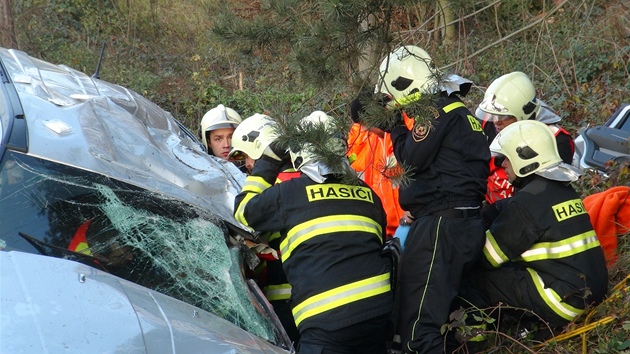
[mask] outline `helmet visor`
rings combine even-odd
[[[508,108],[498,102],[497,103],[496,95],[492,94],[486,94],[483,100],[479,105],[480,109],[488,113],[500,115],[509,115],[510,113]]]
[[[481,105],[475,110],[475,115],[479,120],[484,121],[492,122],[503,121],[513,118],[516,118],[513,116],[508,114],[502,115],[504,114],[489,113],[483,109],[482,110]]]
[[[229,152],[228,157],[229,160],[236,160],[238,161],[243,160],[245,159],[245,155],[242,151],[231,148],[233,149]]]
[[[227,120],[225,121],[220,121],[212,124],[207,127],[205,131],[208,132],[208,131],[212,131],[220,129],[230,128],[235,129],[238,125],[237,123]]]

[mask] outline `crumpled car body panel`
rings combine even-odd
[[[233,217],[232,211],[234,196],[240,191],[245,177],[232,163],[209,156],[199,143],[186,134],[171,114],[131,90],[93,78],[63,65],[58,66],[33,58],[22,52],[0,48],[0,59],[5,67],[19,96],[28,125],[28,154],[107,175],[212,211],[235,226],[243,228]]]
[[[86,75],[63,65],[55,65],[29,56],[24,52],[0,48],[0,293],[0,352],[15,353],[119,353],[288,353],[292,347],[271,308],[252,280],[245,280],[244,269],[257,261],[242,239],[256,239],[256,235],[233,218],[233,201],[246,177],[231,163],[208,155],[199,140],[169,113],[133,91]],[[88,244],[87,249],[71,248],[71,244]]]
[[[245,332],[231,323],[188,304],[82,264],[20,252],[0,252],[0,287],[2,291],[2,315],[0,319],[0,350],[7,353],[188,353],[286,353],[281,349]]]

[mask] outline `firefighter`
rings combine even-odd
[[[263,237],[270,248],[262,247],[263,252],[257,253],[262,262],[263,269],[258,277],[258,283],[262,288],[264,294],[272,306],[287,334],[296,347],[299,342],[299,334],[291,310],[289,302],[291,294],[291,287],[282,268],[282,263],[280,259],[280,232],[267,232]],[[250,174],[255,165],[255,161],[261,158],[264,152],[276,138],[275,122],[267,115],[257,113],[241,122],[233,133],[232,148],[228,158],[238,160],[244,160]],[[281,171],[276,179],[275,184],[294,178],[299,177],[299,173],[294,170],[290,161],[286,161],[285,165],[281,167]]]
[[[209,154],[225,160],[227,160],[231,147],[231,141],[234,130],[240,123],[242,119],[240,115],[234,110],[223,105],[219,104],[218,106],[208,111],[203,117],[200,123],[200,133],[202,141]]]
[[[289,149],[290,158],[295,169],[301,172],[301,176],[273,185],[287,157],[286,150],[273,143],[264,151],[235,201],[235,216],[238,221],[258,231],[279,231],[281,235],[280,249],[283,268],[292,287],[290,301],[295,322],[300,333],[299,353],[385,353],[388,322],[391,316],[392,296],[390,281],[391,262],[381,255],[386,217],[380,199],[367,185],[359,181],[357,185],[344,183],[343,173],[349,171],[345,139],[333,136],[331,118],[321,111],[316,111],[300,121],[302,127],[321,127],[329,136],[323,144],[335,148],[339,156],[339,166],[330,166],[320,161],[312,144],[304,143],[300,149]]]
[[[242,121],[232,134],[231,149],[227,159],[234,161],[243,161],[246,168],[249,173],[253,168],[255,161],[261,157],[263,152],[275,138],[274,127],[274,122],[270,117],[264,114],[257,113]],[[271,131],[266,134],[260,134],[265,130]]]
[[[563,161],[568,164],[572,163],[574,148],[573,140],[570,134],[558,124],[561,118],[557,115],[542,101],[536,98],[536,94],[534,86],[530,79],[522,72],[515,71],[504,75],[494,80],[486,90],[483,101],[479,105],[476,111],[476,116],[481,120],[484,130],[488,137],[488,143],[492,142],[497,133],[514,122],[525,120],[537,120],[550,126],[555,135],[559,153]],[[486,200],[489,204],[511,196],[515,189],[509,182],[504,169],[491,161]]]
[[[448,320],[464,271],[476,261],[482,251],[484,240],[484,226],[479,214],[486,188],[490,155],[486,138],[479,122],[464,105],[458,95],[465,95],[471,86],[469,81],[440,80],[428,53],[419,47],[408,45],[395,50],[382,60],[376,91],[390,97],[389,109],[399,112],[399,123],[391,131],[395,156],[400,163],[410,168],[410,184],[400,189],[399,198],[401,208],[410,212],[413,219],[406,241],[400,264],[398,329],[403,352],[440,353],[453,350],[458,345],[452,335],[446,343],[441,328]],[[419,118],[411,130],[405,125],[406,107],[429,95],[434,106],[420,110],[431,114],[426,125]]]
[[[500,213],[492,223],[486,235],[487,239],[478,267],[468,275],[461,295],[476,307],[482,309],[502,304],[531,310],[551,328],[567,325],[586,308],[603,301],[608,285],[606,265],[601,247],[582,201],[570,183],[579,177],[579,173],[571,166],[562,162],[553,133],[544,123],[532,120],[523,120],[508,126],[499,133],[490,146],[492,152],[505,158],[502,163],[512,184],[518,187],[513,197],[499,201],[502,205]]]

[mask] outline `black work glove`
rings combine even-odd
[[[289,150],[285,147],[281,147],[280,144],[279,145],[277,141],[273,141],[263,152],[263,156],[265,156],[277,161],[282,161],[288,158],[289,158]]]
[[[382,123],[381,123],[376,127],[388,133],[390,133],[395,128],[399,126],[404,125],[404,120],[402,115],[402,111],[398,109],[394,111],[389,111],[387,116],[385,118]]]
[[[264,158],[269,161],[278,164],[284,164],[288,161],[290,161],[290,155],[288,149],[285,147],[281,147],[277,141],[274,141],[265,149],[260,159]]]
[[[371,98],[369,97],[373,94],[368,88],[364,87],[360,92],[358,96],[350,104],[350,115],[353,122],[358,123],[362,123],[362,116],[366,110],[366,106]]]
[[[486,229],[489,229],[491,225],[494,221],[500,214],[506,205],[510,198],[504,199],[499,200],[492,204],[486,204],[482,206],[481,215],[485,225]]]
[[[378,93],[373,93],[369,88],[363,88],[359,94],[350,104],[350,116],[353,122],[363,124],[365,123],[365,115],[367,111],[371,108],[376,107],[385,108],[386,104],[392,99],[384,94]]]

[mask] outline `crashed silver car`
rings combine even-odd
[[[612,162],[621,163],[630,163],[630,103],[623,103],[603,125],[581,128],[578,135],[575,140],[575,151],[572,164],[580,170],[593,169],[605,174],[610,167]]]
[[[286,335],[254,281],[245,275],[258,261],[244,243],[257,237],[232,217],[233,197],[239,192],[245,176],[231,163],[208,156],[199,140],[167,112],[131,90],[92,77],[62,65],[55,65],[32,57],[21,51],[0,48],[0,353],[285,353],[293,351]]]

